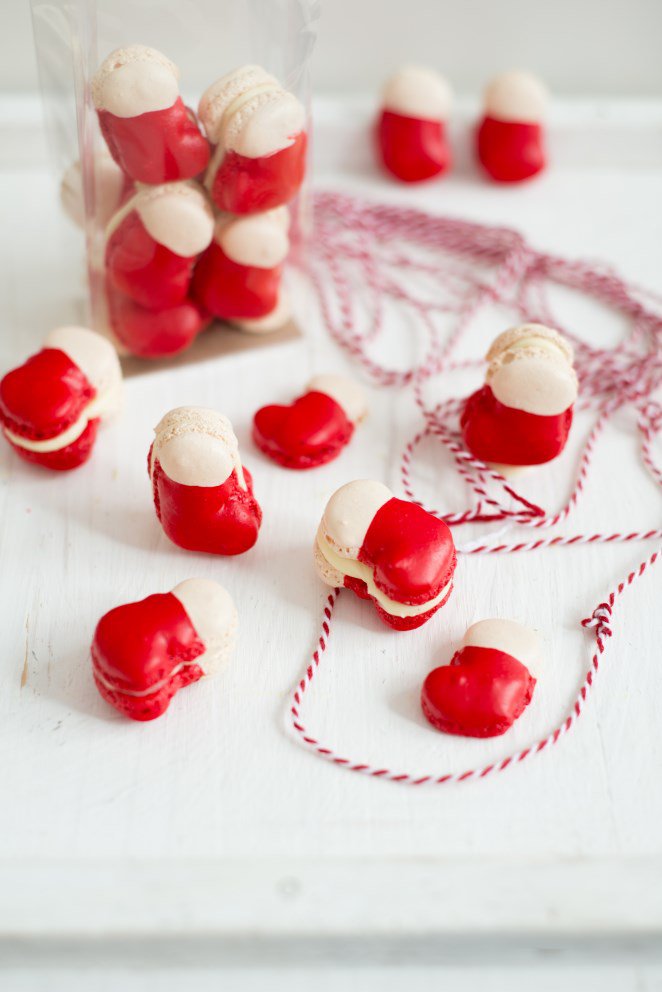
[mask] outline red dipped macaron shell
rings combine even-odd
[[[467,399],[461,414],[461,429],[466,446],[477,458],[501,468],[542,464],[558,456],[565,446],[571,426],[578,386],[573,364],[573,351],[569,343],[556,330],[537,324],[526,324],[506,331],[497,337],[487,353],[488,366],[485,385]]]
[[[285,207],[246,217],[232,217],[222,214],[216,222],[213,240],[196,265],[192,288],[192,294],[202,307],[219,319],[232,322],[267,318],[278,306],[281,293],[282,267],[289,250],[288,226],[290,220]]]
[[[166,535],[183,549],[227,556],[240,554],[250,549],[256,542],[263,514],[254,495],[251,475],[241,464],[237,441],[228,418],[216,411],[197,407],[179,407],[165,415],[155,429],[155,440],[150,450],[148,465],[157,516]]]
[[[491,178],[499,182],[520,182],[537,174],[545,168],[547,160],[545,144],[544,121],[547,109],[548,97],[546,89],[536,77],[524,72],[510,71],[501,74],[491,81],[486,90],[484,113],[477,131],[477,152],[480,163]]]
[[[92,94],[102,133],[111,154],[126,174],[134,181],[154,185],[196,177],[207,168],[210,154],[209,143],[199,129],[194,113],[182,103],[178,87],[179,70],[168,58],[156,50],[142,45],[132,45],[112,52],[105,60],[92,81]]]
[[[123,205],[111,220],[106,233],[105,263],[108,282],[116,290],[129,297],[141,306],[156,310],[177,306],[187,299],[195,262],[212,240],[214,225],[212,209],[202,188],[191,181],[141,189]]]
[[[202,579],[190,579],[181,583],[168,593],[151,595],[141,601],[116,607],[103,616],[96,627],[91,650],[95,683],[104,699],[124,715],[139,721],[152,720],[162,715],[178,690],[204,677],[215,675],[229,660],[236,636],[237,614],[230,595],[217,583]]]
[[[447,172],[451,164],[451,153],[447,133],[447,124],[451,103],[451,91],[445,80],[433,70],[416,66],[409,66],[402,69],[389,79],[383,91],[382,106],[376,128],[377,155],[386,170],[397,179],[409,183],[422,181]]]
[[[536,633],[511,620],[488,619],[475,624],[466,632],[462,645],[447,665],[436,668],[425,679],[421,694],[421,703],[424,715],[435,728],[450,734],[481,738],[498,736],[506,732],[520,716],[531,700],[537,680],[529,669],[536,671],[540,663],[540,649]]]
[[[407,630],[421,626],[443,606],[451,593],[456,562],[456,554],[452,535],[446,524],[416,504],[395,498],[386,485],[370,480],[358,480],[342,487],[329,499],[318,530],[315,547],[315,563],[319,575],[328,585],[349,587],[360,597],[372,600],[381,618],[394,629]]]
[[[144,358],[158,358],[172,356],[186,350],[210,323],[212,318],[198,303],[188,298],[176,306],[153,310],[141,306],[128,297],[108,286],[107,291],[108,317],[111,330],[118,342],[132,354]]]
[[[121,372],[116,352],[111,343],[96,333],[80,327],[63,327],[52,331],[46,339],[44,348],[21,366],[7,373],[0,382],[0,419],[5,437],[20,456],[26,460],[57,471],[73,469],[84,463],[91,454],[100,421],[116,412],[121,400]]]
[[[289,405],[269,405],[258,410],[253,420],[253,439],[262,452],[282,467],[302,470],[321,466],[336,458],[352,438],[356,425],[365,417],[367,409],[363,390],[352,380],[338,375],[319,375],[311,381],[306,392]]]
[[[240,215],[266,211],[288,203],[297,195],[305,174],[307,146],[304,108],[294,96],[282,88],[276,79],[259,66],[250,65],[234,70],[211,85],[200,100],[199,117],[211,142],[215,147],[204,181],[218,210]]]

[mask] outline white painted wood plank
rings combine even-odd
[[[305,341],[283,349],[135,379],[128,384],[125,416],[101,436],[91,465],[69,477],[51,478],[19,462],[5,447],[0,454],[0,589],[4,637],[0,676],[0,786],[6,798],[0,823],[3,856],[48,862],[67,857],[79,884],[90,858],[132,864],[139,860],[262,858],[363,858],[367,866],[416,857],[469,859],[466,866],[496,857],[542,859],[575,867],[606,857],[623,886],[636,877],[633,858],[662,858],[660,772],[662,749],[658,736],[660,575],[650,574],[624,598],[597,691],[576,731],[557,749],[499,779],[442,791],[415,792],[342,773],[296,748],[283,732],[284,699],[313,645],[325,592],[314,579],[309,550],[321,509],[333,489],[354,476],[380,476],[400,491],[395,454],[418,424],[408,398],[371,391],[371,416],[340,460],[320,471],[296,476],[277,469],[251,448],[250,417],[261,403],[291,396],[320,368],[352,369],[324,335],[317,314],[308,310]],[[652,548],[615,546],[461,562],[454,599],[434,623],[402,639],[378,626],[368,608],[344,593],[328,657],[305,715],[308,723],[343,751],[408,769],[453,770],[489,759],[551,727],[564,711],[589,657],[589,639],[578,626],[608,588]],[[241,640],[234,663],[216,682],[194,686],[178,697],[166,718],[146,727],[128,723],[106,707],[92,685],[87,653],[93,628],[102,611],[197,574],[217,578],[229,587],[241,611]],[[662,177],[653,166],[626,173],[608,166],[590,171],[559,170],[522,190],[501,190],[461,177],[407,193],[407,201],[446,213],[520,227],[539,248],[606,258],[632,279],[659,286],[662,217],[650,207],[662,196]],[[152,426],[169,406],[193,401],[216,406],[231,416],[266,512],[257,548],[236,562],[177,551],[159,532],[150,503],[145,464]],[[430,732],[419,715],[416,698],[425,671],[448,656],[454,642],[473,618],[495,612],[519,616],[541,628],[548,650],[548,668],[533,705],[508,739],[486,742],[452,740]],[[5,368],[36,347],[49,327],[78,317],[72,287],[79,284],[79,246],[74,232],[62,230],[53,202],[53,185],[41,171],[4,172],[0,210],[4,231],[0,270],[0,357]],[[569,528],[636,527],[659,523],[660,498],[637,461],[631,417],[619,417],[598,449],[595,474]],[[449,482],[437,448],[423,450],[416,471],[424,493],[461,504],[463,492]],[[551,506],[561,502],[569,483],[572,448],[555,468],[537,473],[524,490]],[[378,197],[403,198],[403,192],[370,174],[341,177],[344,186]],[[617,333],[598,311],[571,305],[593,340]],[[51,926],[78,920],[87,903],[77,888]],[[470,899],[462,925],[468,934],[479,929],[479,915]],[[468,343],[475,354],[492,331],[481,321]],[[277,926],[282,908],[266,903],[262,923]],[[627,924],[625,901],[613,898],[614,923]],[[459,377],[442,388],[460,392],[473,382]],[[116,919],[121,902],[109,901],[109,920]],[[575,445],[589,424],[578,417]],[[0,901],[20,888],[20,872]],[[25,927],[36,905],[25,902]]]

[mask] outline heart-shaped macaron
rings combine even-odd
[[[258,447],[277,464],[290,469],[308,469],[323,465],[335,458],[352,438],[356,424],[362,420],[366,412],[366,404],[363,390],[351,380],[337,375],[319,375],[312,380],[306,393],[289,405],[272,404],[261,408],[255,415],[253,425],[253,438]]]
[[[228,593],[214,581],[191,579],[181,583],[171,592],[151,595],[140,601],[119,606],[106,613],[97,624],[91,650],[95,683],[104,699],[126,716],[139,721],[152,720],[164,713],[177,691],[203,677],[215,674],[229,659],[234,643],[237,625],[236,609]]]
[[[512,620],[489,619],[478,622],[467,630],[462,645],[448,664],[434,669],[425,679],[421,694],[421,703],[424,715],[436,729],[451,734],[474,737],[493,737],[505,733],[519,717],[531,700],[536,681],[529,668],[537,670],[540,663],[540,646],[535,632]]]

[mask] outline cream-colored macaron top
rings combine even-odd
[[[509,122],[539,124],[546,118],[549,99],[548,91],[542,82],[534,75],[520,70],[510,70],[502,73],[493,78],[485,89],[484,98],[484,111],[486,116]]]
[[[103,227],[107,224],[119,206],[125,188],[126,176],[103,145],[94,152],[94,170],[95,218]],[[69,218],[80,228],[85,228],[85,210],[83,180],[81,164],[78,159],[66,169],[60,184],[60,198],[63,209]]]
[[[537,633],[533,630],[513,620],[493,618],[479,621],[467,629],[461,647],[471,646],[494,649],[507,653],[526,666],[534,676],[539,672],[542,664],[542,649]]]
[[[210,141],[215,144],[219,141],[224,115],[230,105],[249,90],[265,86],[271,88],[280,86],[277,80],[258,65],[246,65],[233,70],[211,84],[203,94],[199,102],[198,117]]]
[[[105,337],[89,329],[77,326],[64,326],[52,330],[45,339],[44,347],[57,349],[65,353],[69,358],[83,373],[99,394],[118,394],[118,401],[122,380],[121,369],[117,353],[111,342]]]
[[[509,329],[496,338],[486,356],[488,363],[486,381],[498,401],[511,408],[542,416],[560,415],[576,401],[578,390],[577,377],[573,367],[573,352],[569,343],[556,331],[543,325],[532,323]]]
[[[308,391],[317,391],[330,397],[341,407],[349,421],[354,424],[360,423],[367,414],[367,403],[365,393],[361,386],[353,379],[340,375],[327,373],[315,376],[308,384]]]
[[[142,45],[132,45],[114,51],[104,61],[92,80],[92,97],[97,110],[105,110],[120,118],[130,118],[146,113],[169,108],[175,103],[179,95],[178,81],[179,69],[167,57],[155,49]]]
[[[265,84],[246,91],[229,106],[225,113],[221,131],[223,144],[226,149],[248,158],[268,157],[292,145],[305,126],[305,109],[294,95],[284,90],[278,85]]]
[[[214,238],[228,258],[240,265],[271,269],[281,264],[287,256],[290,247],[288,234],[289,214],[286,207],[280,207],[269,211],[238,217],[224,213],[217,219],[214,232]]]
[[[144,186],[120,208],[112,218],[106,229],[107,240],[131,212],[136,211],[149,235],[157,242],[181,257],[192,257],[203,251],[211,242],[214,230],[214,215],[208,199],[203,189],[193,179],[154,186]]]
[[[320,526],[320,532],[339,555],[353,559],[357,559],[367,532],[378,510],[393,498],[393,494],[383,483],[371,480],[357,480],[346,484],[336,491],[327,503]]]
[[[205,652],[194,660],[203,669],[205,676],[213,676],[229,660],[236,636],[238,624],[238,617],[235,605],[230,595],[224,587],[211,580],[194,578],[183,581],[172,590],[172,594],[178,599],[184,608],[196,632],[205,646]]]
[[[158,460],[163,470],[171,480],[184,485],[203,487],[213,487],[221,485],[236,471],[239,484],[246,489],[237,440],[228,417],[214,410],[200,407],[180,407],[172,410],[164,416],[155,429],[155,438],[152,450],[150,471],[153,471],[154,463]]]
[[[452,94],[449,84],[439,73],[427,67],[410,65],[402,68],[389,78],[382,91],[382,109],[404,116],[425,120],[446,121],[449,117],[452,100]]]

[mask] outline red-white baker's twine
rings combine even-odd
[[[654,481],[662,487],[662,471],[654,460],[652,445],[662,426],[662,408],[653,395],[662,382],[662,319],[659,296],[624,281],[610,269],[581,261],[570,261],[536,251],[515,231],[429,215],[417,210],[367,202],[332,192],[315,196],[317,238],[307,266],[327,328],[334,339],[380,386],[410,387],[425,424],[407,444],[402,455],[401,474],[406,497],[419,504],[411,479],[412,459],[419,445],[427,436],[439,440],[452,454],[458,473],[476,497],[472,506],[452,513],[425,507],[452,526],[500,520],[501,530],[457,549],[461,554],[516,553],[552,547],[662,539],[662,528],[560,535],[508,542],[494,541],[513,527],[550,529],[567,519],[584,491],[594,449],[611,416],[625,408],[635,409],[643,463]],[[583,408],[598,414],[583,447],[573,489],[564,507],[551,514],[527,500],[505,478],[465,450],[458,423],[464,400],[456,397],[430,407],[425,398],[424,384],[438,374],[481,364],[477,361],[451,361],[451,357],[479,310],[487,304],[505,305],[525,321],[537,321],[559,328],[574,344]],[[552,733],[532,746],[485,767],[455,774],[413,775],[344,758],[309,734],[301,719],[301,705],[329,642],[331,620],[339,589],[328,597],[317,648],[293,694],[290,713],[292,729],[306,746],[333,763],[370,776],[415,785],[447,783],[485,777],[541,752],[566,734],[581,715],[612,628],[615,600],[662,555],[657,550],[626,577],[581,625],[594,630],[596,646],[586,677],[568,716]],[[553,315],[547,290],[550,283],[586,293],[630,318],[629,334],[612,349],[591,347]],[[388,302],[404,311],[401,323],[423,351],[423,358],[404,369],[384,367],[374,355],[384,330]],[[443,337],[437,319],[454,315],[455,325]],[[416,293],[409,287],[413,276],[419,277]]]

